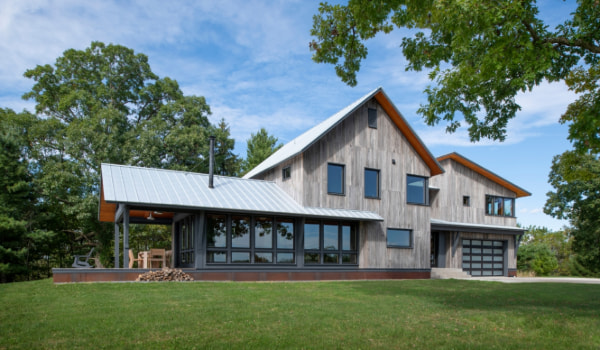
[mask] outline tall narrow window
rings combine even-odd
[[[377,109],[372,108],[368,108],[368,126],[371,128],[377,128]]]
[[[379,177],[379,170],[371,169],[365,169],[364,178],[365,184],[364,182],[365,198],[380,198]]]
[[[291,176],[291,166],[287,166],[282,169],[282,179],[285,180],[289,179]]]
[[[335,194],[344,195],[344,176],[345,178],[344,169],[344,165],[328,163],[327,174],[328,178],[327,179],[327,190],[329,194]]]
[[[407,203],[427,205],[428,203],[428,183],[427,178],[418,176],[407,175]]]

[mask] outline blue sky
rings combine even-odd
[[[68,48],[84,49],[94,41],[124,45],[148,56],[153,71],[161,77],[167,76],[178,81],[185,94],[205,96],[212,109],[211,121],[226,120],[236,141],[236,153],[245,156],[247,138],[262,127],[285,143],[380,85],[436,157],[456,151],[532,193],[531,197],[517,199],[517,217],[520,224],[545,226],[557,230],[567,223],[553,219],[542,212],[549,186],[547,180],[552,158],[570,148],[567,138],[567,126],[557,123],[561,114],[576,97],[561,83],[545,84],[517,97],[522,109],[508,127],[508,137],[504,143],[486,141],[471,144],[464,128],[453,134],[446,134],[444,124],[429,128],[415,112],[426,100],[422,90],[428,85],[427,72],[405,72],[406,62],[399,47],[403,36],[410,33],[397,30],[387,35],[381,35],[368,42],[369,56],[362,64],[357,87],[347,87],[335,74],[333,66],[313,63],[308,46],[312,17],[318,10],[318,1],[158,1],[2,0],[0,7],[0,107],[33,111],[33,104],[19,98],[32,87],[32,81],[23,77],[25,70],[43,64],[52,64]],[[575,7],[574,1],[542,1],[539,6],[543,17],[551,27],[562,22]]]

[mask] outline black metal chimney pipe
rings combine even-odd
[[[213,163],[214,165],[214,152],[215,136],[211,136],[209,137],[210,141],[209,162],[209,180],[208,187],[212,189],[213,188],[214,188],[213,182],[214,172]]]

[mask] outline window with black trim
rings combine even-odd
[[[291,166],[287,166],[282,169],[282,179],[285,180],[290,178],[291,176]]]
[[[365,168],[364,177],[364,193],[366,198],[376,198],[376,199],[380,198],[380,182],[379,177],[380,171],[376,169],[371,169]]]
[[[500,216],[515,217],[515,199],[513,198],[497,196],[490,195],[486,195],[486,214],[489,215]]]
[[[294,219],[265,216],[249,216],[214,214],[208,214],[206,222],[207,246],[207,263],[224,264],[295,264]]]
[[[407,203],[415,204],[428,205],[428,178],[419,176],[411,175],[407,175]]]
[[[463,196],[463,206],[468,207],[470,206],[470,196]]]
[[[393,248],[413,248],[413,243],[412,230],[403,229],[387,228],[387,246]]]
[[[358,250],[357,233],[355,225],[348,223],[333,222],[307,221],[304,226],[304,261],[305,265],[351,264],[357,264]]]
[[[328,194],[333,194],[344,195],[345,180],[345,166],[340,164],[328,163],[327,168],[327,188]]]
[[[371,128],[377,129],[377,109],[372,108],[368,108],[368,126]]]

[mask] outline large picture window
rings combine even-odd
[[[208,214],[206,222],[207,246],[206,262],[210,264],[295,264],[295,248],[294,241],[295,237],[294,222],[293,218],[281,218],[266,216],[247,216]]]
[[[351,264],[358,264],[358,250],[356,226],[351,224],[331,222],[307,221],[304,226],[304,261],[305,265]]]
[[[407,175],[407,203],[415,204],[428,205],[428,179],[425,177],[411,175]]]
[[[490,195],[486,195],[486,214],[489,215],[500,216],[515,217],[515,199],[513,198],[503,197]]]
[[[344,195],[344,180],[345,176],[344,172],[344,165],[336,164],[329,163],[327,169],[327,190],[329,194],[333,194]]]
[[[413,239],[411,230],[403,229],[387,228],[387,246],[394,248],[413,248]]]
[[[366,198],[380,198],[379,174],[380,174],[379,170],[366,168],[364,175],[364,189]]]

